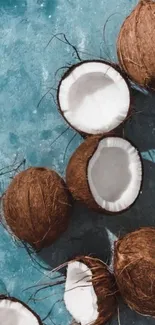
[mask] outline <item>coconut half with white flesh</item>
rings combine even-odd
[[[71,127],[83,134],[100,134],[107,133],[119,126],[128,116],[130,108],[130,93],[129,84],[118,67],[107,62],[99,60],[97,61],[84,61],[71,67],[64,75],[61,80],[58,89],[57,97],[60,110],[61,113]]]
[[[10,298],[2,296],[1,298],[0,296],[0,324],[3,325],[29,325],[27,324],[36,325],[43,325],[39,316],[30,309],[27,305],[20,301],[14,298]]]
[[[67,167],[66,178],[67,185],[75,200],[81,201],[87,205],[90,208],[112,214],[119,213],[129,208],[134,203],[140,192],[142,181],[142,164],[140,156],[136,148],[128,141],[122,138],[116,137],[106,137],[92,136],[87,139],[80,145],[71,158]]]
[[[65,304],[67,309],[77,323],[79,323],[82,325],[94,324],[98,325],[101,324],[105,324],[115,313],[117,309],[115,281],[113,276],[108,269],[107,265],[97,259],[85,256],[84,257],[80,257],[68,263],[67,273],[64,298]]]

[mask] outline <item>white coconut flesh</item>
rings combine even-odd
[[[4,299],[0,301],[0,324],[3,325],[29,325],[27,324],[35,325],[39,325],[39,322],[35,315],[21,303],[19,302],[14,302],[8,299]]]
[[[118,212],[128,208],[135,200],[139,193],[141,187],[142,177],[142,166],[140,157],[136,149],[127,141],[121,138],[115,137],[108,137],[100,141],[98,146],[95,152],[89,162],[88,167],[88,181],[90,189],[95,201],[99,204],[98,205],[107,211],[114,212]]]
[[[109,65],[101,62],[93,62],[89,62],[80,64],[65,78],[61,82],[58,95],[61,111],[68,122],[77,130],[90,134],[98,134],[112,130],[123,122],[127,116],[130,104],[130,94],[128,86],[125,80],[119,72]]]
[[[76,321],[82,325],[87,325],[95,322],[99,315],[98,309],[97,298],[92,282],[92,273],[90,269],[83,263],[77,261],[71,263],[68,265],[66,281],[64,299],[65,304],[67,309],[72,316]]]

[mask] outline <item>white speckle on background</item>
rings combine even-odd
[[[48,70],[43,64],[42,66],[42,72],[43,80],[46,81],[47,81],[49,75]]]

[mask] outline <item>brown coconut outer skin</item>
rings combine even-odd
[[[11,301],[16,303],[20,303],[22,305],[34,315],[38,322],[38,325],[43,325],[43,324],[39,316],[27,305],[22,301],[19,300],[13,297],[8,297],[4,295],[0,295],[0,300],[6,300]],[[15,323],[14,325],[16,325]]]
[[[155,317],[155,228],[151,227],[146,227],[130,233],[120,239],[115,243],[114,258],[114,272],[117,284],[120,292],[125,301],[130,308],[143,315]]]
[[[87,177],[87,169],[89,161],[93,155],[97,148],[100,140],[101,138],[98,136],[91,136],[93,137],[88,137],[77,149],[72,156],[68,164],[66,171],[66,180],[67,186],[72,194],[73,198],[78,201],[80,201],[84,203],[88,206],[88,208],[101,212],[103,211],[101,207],[96,203],[91,193],[88,182]]]
[[[50,245],[67,229],[69,223],[71,212],[71,202],[70,195],[62,178],[54,171],[46,168],[32,167],[18,174],[13,180],[7,190],[3,200],[4,216],[8,225],[12,231],[19,239],[27,242],[37,250]]]
[[[150,0],[141,0],[132,12],[126,19],[123,24],[120,31],[117,42],[117,51],[119,62],[122,68],[131,79],[143,87],[150,89],[155,90],[155,48],[154,49],[155,39],[155,2]]]
[[[130,95],[130,102],[129,109],[127,115],[125,119],[119,126],[107,133],[97,134],[96,135],[96,136],[100,136],[104,134],[111,134],[111,132],[115,132],[118,135],[122,135],[123,131],[123,126],[126,121],[130,118],[132,114],[133,98],[131,98],[131,87],[126,74],[119,66],[120,65],[116,64],[103,60],[85,60],[73,65],[65,72],[60,81],[58,87],[57,94],[57,98],[58,108],[61,115],[70,127],[80,134],[83,138],[86,138],[91,136],[95,136],[95,135],[90,133],[86,133],[72,126],[65,117],[62,111],[60,102],[59,98],[59,94],[62,81],[68,77],[76,68],[83,64],[92,62],[96,62],[107,64],[107,65],[112,67],[117,71],[118,71],[125,81],[128,87]]]
[[[98,299],[98,310],[99,314],[98,319],[92,324],[95,325],[102,325],[106,323],[109,319],[111,319],[116,312],[117,310],[117,301],[116,294],[117,290],[114,276],[112,275],[108,269],[107,265],[98,259],[87,256],[81,256],[76,258],[76,260],[86,265],[91,269],[92,273],[92,281],[94,289]]]
[[[67,186],[71,193],[74,199],[83,203],[89,208],[95,211],[100,213],[104,213],[108,215],[117,215],[123,213],[129,209],[135,203],[138,198],[138,195],[135,202],[126,209],[118,212],[114,212],[108,211],[99,206],[94,199],[89,186],[87,175],[87,170],[89,161],[97,149],[99,143],[103,138],[112,136],[110,137],[118,136],[116,133],[112,132],[103,136],[92,136],[87,138],[77,149],[73,154],[69,161],[66,171],[66,180]],[[143,180],[140,187],[139,194],[142,188],[143,182]],[[142,165],[142,181],[143,179],[143,163]],[[142,164],[141,156],[139,152],[140,159]]]

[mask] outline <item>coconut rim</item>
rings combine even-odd
[[[96,212],[101,212],[105,213],[109,215],[119,215],[129,210],[136,202],[137,201],[142,190],[144,178],[144,170],[142,157],[139,150],[138,149],[132,141],[127,138],[123,139],[127,141],[137,150],[137,153],[139,157],[141,164],[141,184],[138,195],[137,196],[133,202],[134,203],[130,204],[127,208],[120,210],[122,211],[117,211],[113,212],[105,209],[100,206],[95,200],[90,188],[89,182],[88,181],[88,177],[87,178],[87,183],[89,191],[90,196],[91,195],[95,202],[97,207],[94,210],[98,211]],[[88,176],[88,169],[89,162],[92,157],[96,151],[98,147],[100,141],[101,141],[106,138],[115,137],[117,137],[117,135],[111,134],[113,135],[99,136],[98,138],[98,142],[94,147],[94,149],[91,156],[87,161],[86,168],[86,175]]]
[[[0,306],[1,304],[1,303],[4,299],[4,301],[8,301],[9,303],[9,300],[11,304],[11,301],[14,305],[15,304],[17,303],[18,304],[29,312],[36,320],[36,324],[39,325],[43,325],[43,324],[40,317],[39,316],[36,312],[33,312],[35,311],[31,309],[27,304],[20,300],[14,297],[8,297],[4,295],[0,295]],[[19,310],[15,308],[14,310]]]
[[[74,64],[69,68],[65,72],[61,78],[59,83],[58,86],[57,93],[57,97],[58,109],[60,113],[69,126],[78,133],[85,138],[85,137],[93,135],[94,136],[100,135],[107,134],[113,131],[119,127],[124,124],[130,115],[131,109],[131,86],[129,80],[129,78],[125,70],[124,72],[121,67],[118,64],[107,61],[105,60],[99,59],[97,60],[84,60],[75,64]],[[88,133],[81,130],[72,125],[67,119],[64,114],[64,113],[61,108],[60,100],[59,96],[60,92],[60,88],[63,81],[77,68],[81,65],[85,64],[87,63],[99,63],[104,64],[112,68],[117,72],[118,72],[126,84],[129,92],[129,105],[128,110],[126,116],[122,122],[115,127],[109,131],[107,133],[107,131],[99,133]]]

